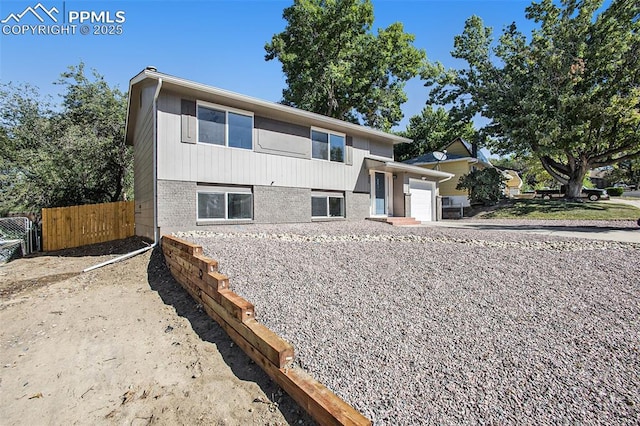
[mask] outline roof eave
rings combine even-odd
[[[398,171],[418,174],[424,176],[428,176],[447,180],[455,176],[454,174],[446,172],[427,169],[421,167],[409,165],[401,163],[393,162],[386,162],[385,165],[389,170],[393,170]]]
[[[385,158],[373,155],[365,155],[365,161],[370,161],[374,162],[366,166],[370,169],[391,172],[396,171],[415,174],[423,176],[428,176],[434,178],[438,178],[439,181],[448,180],[455,176],[454,174],[447,172],[439,171],[403,163],[391,161]],[[374,166],[373,163],[379,163]]]
[[[439,164],[456,162],[461,161],[466,161],[470,163],[471,164],[477,163],[478,159],[471,157],[462,157],[464,158],[459,158],[443,160],[439,161],[421,162],[409,164],[410,165],[418,166],[427,165],[432,165]]]
[[[173,85],[235,101],[244,104],[257,106],[264,109],[274,111],[284,115],[297,117],[318,126],[324,125],[332,129],[342,130],[346,133],[350,133],[373,137],[379,140],[384,140],[395,145],[403,143],[413,143],[411,139],[344,121],[288,106],[248,96],[184,79],[155,71],[146,69],[130,80],[129,92],[131,95],[133,87],[147,79],[162,79],[164,87]]]
[[[130,123],[131,102],[134,98],[132,95],[135,86],[142,81],[148,78],[147,74],[151,71],[145,69],[132,78],[129,83],[128,97],[127,102],[127,111],[125,121],[125,144],[128,145],[133,146],[133,135],[129,133],[132,132],[132,123]]]

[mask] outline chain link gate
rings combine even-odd
[[[14,258],[26,255],[40,248],[39,243],[37,228],[30,219],[23,217],[10,217],[8,218],[0,218],[0,264],[5,263]]]

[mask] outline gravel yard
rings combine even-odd
[[[640,244],[572,239],[498,231],[433,228],[397,228],[373,222],[221,227],[219,231],[183,233],[179,235],[203,246],[205,254],[220,261],[221,271],[231,278],[231,288],[255,304],[258,319],[295,346],[297,363],[379,425],[414,424],[638,424],[640,417]],[[633,231],[634,223],[617,223]]]

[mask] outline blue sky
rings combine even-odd
[[[0,0],[0,20],[41,3],[48,10],[57,7],[59,21],[71,11],[108,12],[112,21],[117,11],[123,11],[125,20],[121,25],[122,35],[80,35],[80,23],[76,22],[76,34],[51,35],[3,34],[12,31],[11,27],[0,34],[0,82],[27,82],[40,88],[42,93],[57,95],[59,87],[52,84],[67,67],[83,61],[88,68],[94,68],[112,84],[126,92],[129,80],[147,65],[154,65],[162,72],[271,101],[279,101],[285,82],[279,61],[264,61],[264,44],[285,27],[281,12],[293,1],[269,0],[151,1],[90,1],[34,0],[28,1]],[[524,18],[524,9],[531,1],[507,0],[448,0],[374,0],[375,27],[385,27],[396,21],[404,23],[405,31],[416,35],[415,46],[425,50],[429,59],[451,66],[455,65],[450,55],[454,36],[462,32],[465,19],[474,14],[478,15],[498,33],[514,20],[522,30],[529,32],[532,24]],[[409,117],[420,112],[427,98],[427,90],[417,78],[406,86],[409,100],[403,107],[405,117],[399,128],[404,128]],[[40,24],[33,15],[27,14],[17,24],[13,19],[2,25]],[[91,33],[101,25],[87,21]]]

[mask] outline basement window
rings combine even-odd
[[[238,188],[213,187],[199,187],[197,194],[197,220],[248,220],[252,219],[253,213],[253,197],[251,192],[251,188],[238,187]]]
[[[312,218],[345,218],[345,211],[344,194],[342,193],[325,192],[313,191],[311,200]]]

